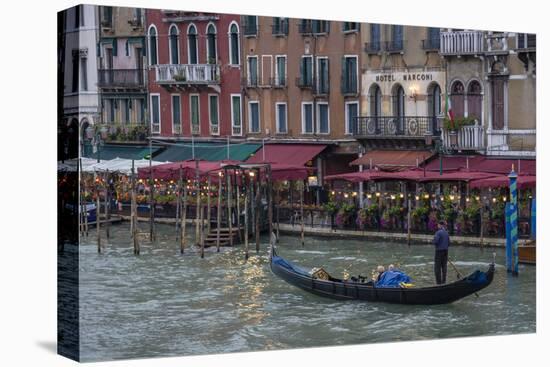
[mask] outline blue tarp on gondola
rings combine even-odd
[[[389,270],[381,274],[380,278],[375,284],[376,287],[383,288],[396,288],[400,287],[400,283],[410,283],[413,281],[409,276],[402,272],[397,270]]]
[[[291,271],[299,274],[305,276],[310,277],[310,276],[309,272],[302,268],[293,264],[290,262],[278,256],[273,256],[273,263],[274,263]]]

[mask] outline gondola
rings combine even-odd
[[[382,302],[402,304],[419,305],[445,304],[453,302],[477,292],[490,285],[493,279],[495,269],[494,260],[486,272],[477,270],[471,274],[452,283],[442,285],[414,288],[383,288],[377,287],[370,283],[355,281],[343,280],[331,277],[326,280],[319,279],[312,277],[308,271],[297,266],[277,255],[273,243],[270,252],[270,266],[273,273],[288,283],[318,296],[339,300],[355,300],[373,302]]]

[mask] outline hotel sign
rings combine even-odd
[[[414,81],[432,81],[433,77],[432,73],[413,72],[409,73],[389,74],[390,73],[383,74],[379,74],[375,76],[375,82],[392,82],[403,81],[407,82]]]

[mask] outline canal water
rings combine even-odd
[[[250,260],[245,263],[243,246],[222,249],[221,253],[216,253],[214,248],[208,249],[202,260],[195,249],[187,248],[185,255],[180,255],[173,226],[157,224],[158,237],[156,244],[142,244],[140,257],[134,255],[127,224],[111,226],[111,237],[103,254],[98,254],[93,230],[80,246],[80,331],[81,359],[85,361],[252,351],[320,346],[417,340],[471,336],[531,333],[536,331],[535,266],[520,266],[520,277],[506,274],[504,250],[452,247],[450,257],[461,272],[466,274],[476,269],[486,269],[496,251],[496,272],[494,282],[481,292],[479,299],[473,295],[449,305],[414,306],[329,300],[309,294],[286,283],[272,274],[268,264],[268,236],[263,237],[259,254],[255,253],[252,243]],[[277,250],[280,255],[304,267],[322,266],[332,275],[341,277],[344,270],[353,275],[369,275],[378,264],[395,264],[410,275],[417,286],[433,284],[433,248],[428,245],[413,245],[375,240],[360,240],[307,238],[303,248],[298,237],[282,236]],[[456,279],[456,272],[449,266],[448,281]]]

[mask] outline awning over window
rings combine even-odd
[[[229,160],[236,161],[245,161],[262,146],[259,144],[251,144],[247,143],[239,144],[230,144],[229,147],[223,143],[212,143],[202,142],[194,144],[194,155],[196,159],[210,161],[218,161],[227,160],[229,155]],[[183,143],[171,146],[156,156],[155,155],[155,160],[160,161],[178,162],[193,159],[193,147],[191,143]]]
[[[313,164],[312,160],[326,148],[326,145],[304,144],[267,144],[265,147],[257,151],[252,157],[247,160],[247,163],[261,163],[265,162],[287,164],[297,166],[303,166],[309,163]]]
[[[373,150],[366,153],[361,157],[351,162],[350,165],[362,165],[366,168],[373,167],[373,168],[377,167],[386,170],[396,170],[404,168],[416,167],[422,164],[432,156],[433,152],[422,150]]]
[[[91,144],[85,144],[82,155],[84,157],[98,159],[98,155],[101,160],[109,160],[119,158],[139,160],[148,158],[150,151],[148,145],[126,145],[108,144],[100,145],[96,150]],[[153,156],[156,160],[156,153],[162,148],[158,146],[153,146],[152,149]],[[169,161],[164,159],[161,161]]]

